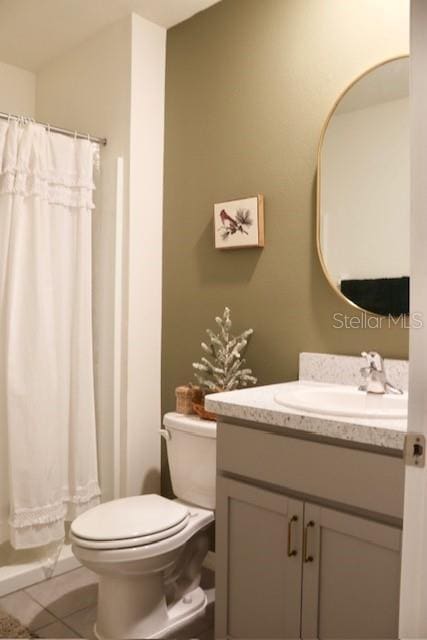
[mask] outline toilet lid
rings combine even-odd
[[[82,514],[75,519],[71,526],[71,533],[78,537],[101,542],[107,542],[133,539],[154,538],[158,539],[167,537],[186,525],[189,515],[188,509],[172,500],[153,494],[114,500],[97,506]]]

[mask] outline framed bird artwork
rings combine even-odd
[[[230,249],[254,247],[264,247],[264,200],[263,195],[259,194],[255,196],[231,201],[218,203],[214,205],[214,222],[215,248],[220,249]]]

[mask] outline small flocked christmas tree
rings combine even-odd
[[[242,355],[248,343],[249,336],[253,333],[253,329],[248,329],[238,336],[233,336],[231,332],[232,324],[230,317],[230,309],[226,306],[222,318],[216,316],[215,320],[218,326],[218,334],[208,328],[209,343],[202,342],[201,347],[205,354],[198,363],[193,363],[193,367],[196,371],[195,375],[204,392],[209,393],[231,390],[257,383],[257,379],[252,375],[252,370],[244,367],[246,362]]]

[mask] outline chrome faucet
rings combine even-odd
[[[389,383],[386,377],[383,357],[378,353],[373,351],[367,352],[364,351],[360,354],[367,360],[367,366],[362,367],[360,371],[365,381],[358,389],[368,393],[383,394],[387,393],[402,394],[403,391]]]

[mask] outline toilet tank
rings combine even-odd
[[[165,437],[173,491],[177,498],[198,506],[209,509],[215,509],[216,459],[216,422],[202,420],[195,416],[189,416],[176,413],[169,413],[164,416],[163,424],[165,428],[161,433]]]

